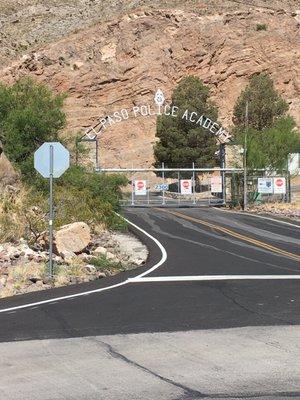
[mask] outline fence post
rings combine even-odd
[[[286,198],[288,203],[291,203],[292,199],[291,186],[291,175],[289,169],[287,172],[287,188],[288,196]]]
[[[131,205],[134,206],[134,175],[132,175],[132,186],[131,201]]]
[[[178,206],[180,203],[180,171],[178,171]]]
[[[193,161],[193,203],[195,206],[196,202],[196,198],[195,187],[195,164]]]
[[[165,185],[165,170],[164,172],[165,166],[163,161],[162,166],[162,170],[163,168],[162,175],[163,181],[163,185]],[[163,194],[162,205],[165,205],[165,191],[163,188]]]

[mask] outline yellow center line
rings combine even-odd
[[[156,209],[156,210],[165,212],[193,222],[195,222],[216,230],[227,234],[234,237],[255,245],[262,248],[269,250],[273,252],[290,258],[297,261],[300,261],[300,255],[286,251],[277,247],[273,246],[269,244],[242,234],[236,232],[230,229],[205,221],[201,219],[188,216],[179,212],[162,209]]]

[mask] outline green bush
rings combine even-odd
[[[87,172],[84,168],[77,166],[73,166],[56,182],[55,201],[57,209],[56,221],[56,225],[60,225],[80,220],[85,222],[94,227],[98,224],[101,223],[112,229],[118,230],[122,230],[126,229],[126,224],[122,218],[118,217],[115,212],[119,210],[119,201],[122,195],[121,191],[121,187],[127,185],[127,179],[119,175],[107,175]]]
[[[119,208],[119,202],[122,196],[121,187],[127,185],[127,180],[124,176],[118,175],[107,175],[98,173],[88,172],[83,167],[72,165],[69,169],[62,177],[54,181],[55,211],[55,227],[58,228],[63,225],[77,221],[81,221],[85,222],[94,228],[100,223],[111,229],[118,230],[126,230],[127,226],[126,222],[115,213]],[[42,178],[37,177],[33,183],[35,188],[38,193],[42,193],[46,199],[49,194],[48,181]]]
[[[104,256],[106,255],[100,255],[99,257],[95,257],[89,260],[89,263],[94,266],[96,267],[97,271],[110,270],[114,271],[117,270],[125,270],[125,269],[120,262],[109,260]]]
[[[6,156],[16,165],[21,172],[23,180],[30,181],[35,174],[33,163],[33,153],[44,141],[58,141],[58,133],[65,125],[66,117],[62,110],[65,94],[54,95],[47,86],[35,82],[29,78],[24,78],[11,86],[6,86],[0,83],[0,136]]]
[[[257,24],[256,27],[256,31],[266,31],[267,29],[267,25],[265,24]]]

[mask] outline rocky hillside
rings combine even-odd
[[[276,86],[290,105],[290,111],[300,126],[300,39],[299,35],[300,19],[300,6],[297,1],[225,1],[131,1],[56,1],[10,0],[1,6],[1,55],[3,64],[7,64],[0,72],[0,80],[10,83],[22,76],[30,75],[52,86],[55,90],[67,92],[66,110],[68,117],[67,134],[76,133],[95,123],[101,118],[118,110],[146,104],[153,104],[153,96],[158,88],[162,89],[169,100],[174,85],[186,74],[197,75],[211,87],[213,98],[220,109],[220,119],[225,127],[230,128],[232,111],[235,100],[253,73],[265,71],[271,74]],[[108,127],[102,135],[101,144],[102,165],[113,166],[150,165],[153,159],[152,148],[155,138],[155,116],[128,119]],[[265,29],[259,31],[258,24],[265,24]],[[20,57],[10,61],[21,52]]]
[[[188,0],[71,0],[0,0],[0,61],[2,65],[8,62],[13,58],[29,49],[36,48],[43,43],[49,42],[65,36],[75,31],[100,21],[105,21],[136,9],[148,7],[153,9],[170,8],[178,8],[186,10],[195,11],[200,15],[210,14],[218,12],[230,12],[245,9],[252,5],[267,9],[284,9],[290,11],[295,11],[298,0],[225,0],[204,0],[200,1]]]

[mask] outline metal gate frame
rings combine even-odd
[[[150,198],[151,194],[149,189],[147,189],[147,198],[140,200],[135,199],[133,184],[131,189],[132,194],[130,200],[125,200],[121,201],[121,205],[131,207],[149,207],[153,206],[160,207],[197,207],[205,205],[206,206],[221,206],[226,204],[226,174],[231,173],[243,173],[243,168],[199,168],[194,166],[194,163],[192,168],[165,168],[163,164],[161,168],[97,168],[95,172],[102,173],[124,173],[132,175],[136,173],[161,173],[164,184],[165,182],[165,173],[172,172],[178,173],[178,185],[179,187],[180,173],[183,172],[191,172],[193,201],[186,201],[182,200],[178,191],[178,200],[176,201],[168,199],[168,202],[165,195],[165,190],[162,191],[162,198],[160,202]],[[211,199],[200,201],[196,201],[196,193],[195,188],[196,180],[195,176],[197,172],[219,173],[222,178],[222,194],[221,198],[214,201]]]

